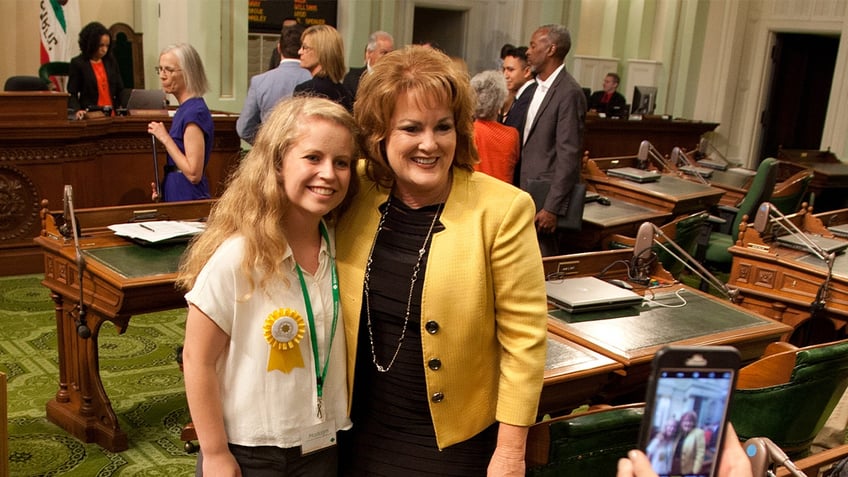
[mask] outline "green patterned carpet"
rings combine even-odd
[[[82,443],[45,418],[45,406],[58,390],[57,349],[55,319],[48,290],[40,285],[41,274],[0,278],[0,370],[8,376],[8,398],[10,470],[12,476],[148,476],[165,477],[194,475],[195,455],[186,454],[179,438],[181,425],[189,420],[185,398],[182,376],[174,359],[174,351],[184,338],[185,310],[179,310],[134,316],[125,335],[118,335],[114,326],[104,325],[99,335],[99,348],[102,380],[123,430],[128,434],[129,450],[118,453],[108,452],[97,445]]]

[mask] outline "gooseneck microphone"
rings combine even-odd
[[[91,331],[86,322],[87,308],[84,303],[84,291],[83,280],[86,263],[79,244],[79,231],[77,226],[73,203],[73,189],[71,185],[65,185],[64,190],[64,210],[66,214],[70,216],[71,233],[73,237],[75,250],[76,262],[78,270],[79,302],[75,308],[77,316],[75,321],[77,334],[81,338],[86,339],[91,337]]]
[[[751,462],[753,475],[757,476],[766,475],[775,475],[770,469],[771,465],[782,466],[794,477],[808,477],[805,473],[797,468],[781,448],[768,438],[764,437],[756,437],[747,440],[742,446]]]

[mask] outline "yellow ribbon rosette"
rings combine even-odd
[[[271,313],[266,319],[263,326],[265,339],[271,346],[267,370],[269,371],[278,370],[284,373],[289,373],[295,368],[304,366],[304,362],[298,345],[304,336],[305,326],[303,318],[294,310],[287,308],[280,308]]]

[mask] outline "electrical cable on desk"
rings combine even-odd
[[[648,288],[646,292],[642,306],[652,305],[667,308],[680,308],[685,307],[688,303],[681,293],[687,291],[685,288],[680,288],[673,294],[678,297],[682,303],[677,305],[670,305],[659,302],[655,300],[655,296],[652,289]],[[650,297],[647,295],[650,294]]]
[[[630,265],[628,261],[624,260],[616,260],[608,265],[599,272],[596,276],[596,278],[603,278],[608,271],[615,265],[624,265],[627,271],[628,279],[631,278],[631,274]]]

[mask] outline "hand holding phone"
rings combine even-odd
[[[682,475],[704,477],[712,477],[716,475],[725,432],[729,403],[735,385],[740,359],[738,351],[734,348],[726,346],[709,347],[665,347],[654,358],[652,375],[649,381],[645,412],[640,433],[640,447],[647,455],[654,470],[660,476]]]

